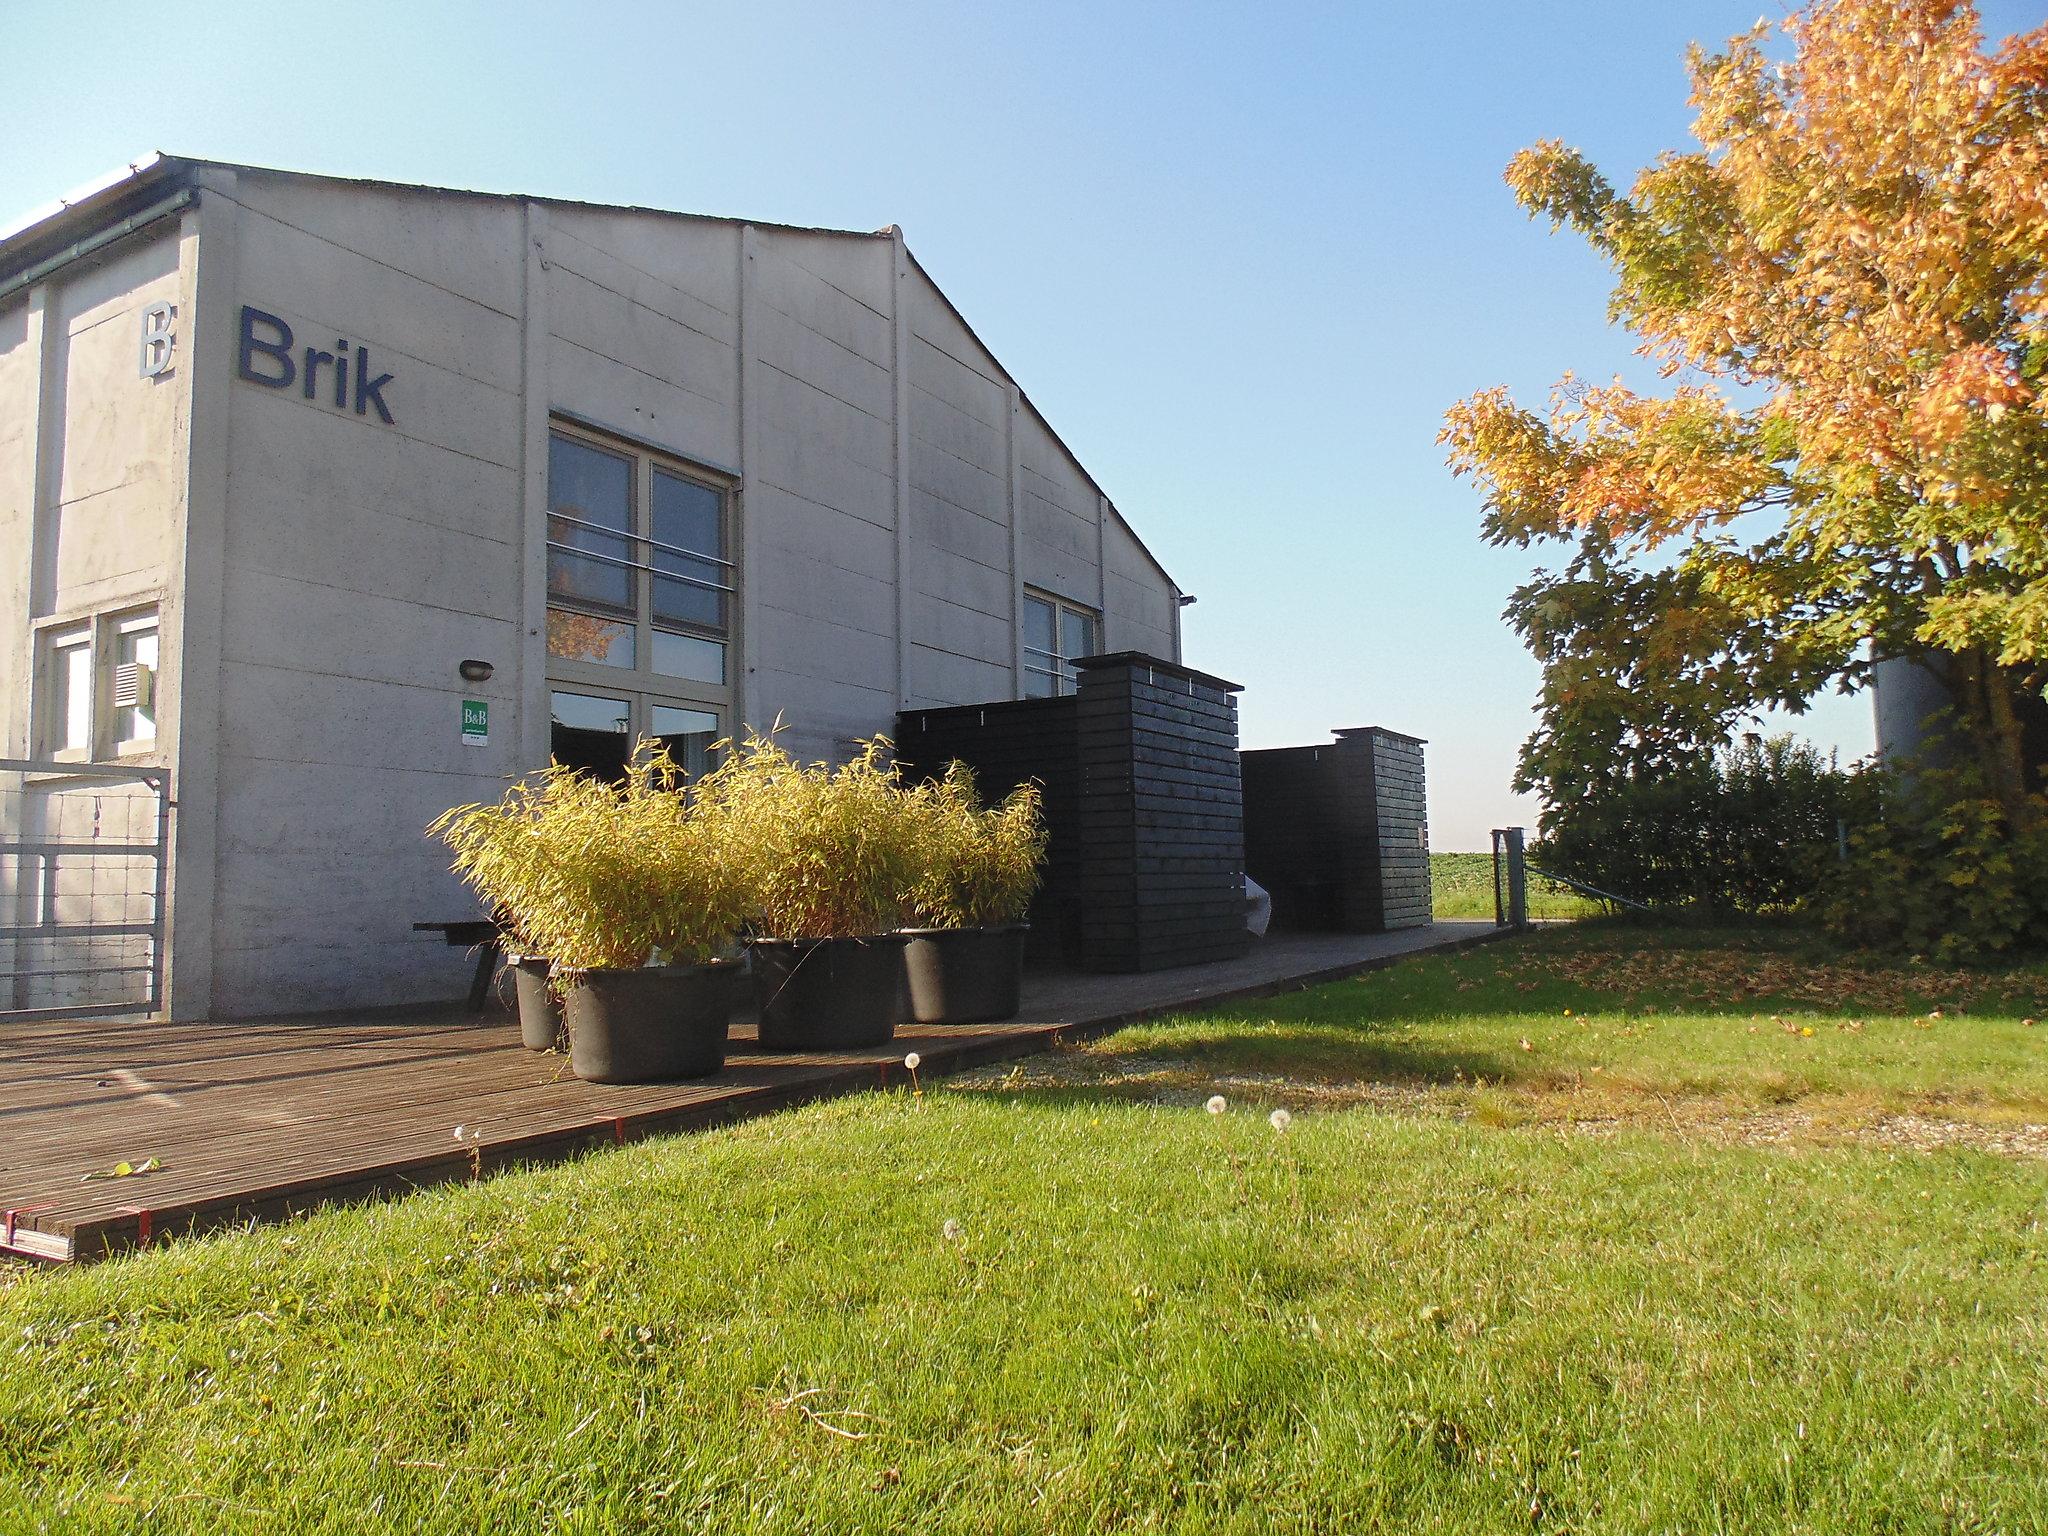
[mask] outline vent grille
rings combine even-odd
[[[113,703],[116,708],[148,707],[153,701],[153,671],[147,664],[132,663],[116,666],[113,683]]]

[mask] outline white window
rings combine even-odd
[[[112,676],[110,680],[114,749],[118,753],[149,750],[156,738],[156,680],[158,664],[158,619],[154,610],[120,617],[110,621]]]
[[[1046,594],[1025,593],[1022,612],[1023,634],[1024,697],[1046,697],[1074,693],[1078,684],[1074,660],[1099,653],[1100,627],[1098,615],[1092,610]]]
[[[40,662],[36,749],[40,755],[67,760],[92,760],[153,750],[157,736],[159,625],[155,608],[109,615],[43,630],[39,637]]]
[[[92,754],[94,709],[92,626],[82,625],[46,632],[43,677],[45,696],[41,735],[41,752],[52,757],[85,758]]]
[[[708,766],[708,747],[731,708],[732,624],[738,574],[730,550],[730,487],[714,476],[638,446],[558,424],[550,434],[547,645],[555,759],[604,773],[638,735],[660,736],[693,774]]]

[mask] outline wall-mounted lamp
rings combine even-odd
[[[459,664],[459,675],[466,681],[482,683],[492,677],[494,670],[493,664],[485,660],[473,659],[464,659]]]
[[[1178,599],[1179,606],[1183,608],[1193,605],[1197,600],[1196,596],[1192,594],[1181,594]]]

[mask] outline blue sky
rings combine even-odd
[[[1532,557],[1481,546],[1475,493],[1449,477],[1434,439],[1443,408],[1475,387],[1504,382],[1533,402],[1565,368],[1596,377],[1630,367],[1628,339],[1604,325],[1606,273],[1581,246],[1523,218],[1499,178],[1515,149],[1552,135],[1586,149],[1622,183],[1659,151],[1685,143],[1683,49],[1748,27],[1760,3],[1524,0],[1427,6],[1123,4],[389,4],[15,4],[0,115],[0,220],[152,149],[318,171],[868,229],[898,223],[925,264],[1199,603],[1187,613],[1186,659],[1242,683],[1247,745],[1319,741],[1331,727],[1378,723],[1429,737],[1433,840],[1439,848],[1484,847],[1488,827],[1535,818],[1507,789],[1517,745],[1529,729],[1538,673],[1498,615]],[[1826,700],[1798,728],[1853,757],[1872,744],[1865,702]],[[2040,21],[2038,3],[1991,0],[1982,9],[1994,36]]]

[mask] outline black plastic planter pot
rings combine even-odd
[[[901,934],[817,940],[756,940],[751,944],[755,988],[759,1006],[759,1038],[762,1049],[784,1051],[853,1049],[885,1044],[893,1038],[895,1025],[904,1008],[903,939]]]
[[[906,930],[905,965],[911,1011],[918,1024],[959,1025],[1000,1021],[1015,1017],[1021,1007],[1021,980],[1028,926],[1022,923],[997,927]]]
[[[740,966],[728,959],[702,965],[585,972],[565,993],[564,1006],[572,1068],[580,1079],[605,1083],[646,1082],[711,1075],[723,1067]]]
[[[517,1010],[523,1045],[530,1050],[545,1051],[557,1048],[562,1042],[563,1022],[562,1002],[549,986],[549,961],[536,957],[524,957],[511,962]]]

